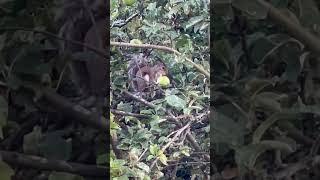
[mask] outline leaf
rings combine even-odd
[[[239,170],[240,174],[244,174],[247,170],[247,168],[252,169],[252,164],[254,165],[256,160],[261,153],[265,152],[266,148],[264,146],[260,145],[249,144],[249,145],[241,147],[242,148],[236,149],[235,156],[235,160],[239,168]]]
[[[150,152],[152,155],[156,155],[159,150],[159,148],[155,143],[154,145],[150,145],[150,149],[149,147]]]
[[[299,107],[294,107],[290,109],[286,109],[281,112],[272,114],[272,115],[260,124],[253,134],[253,144],[255,144],[259,142],[264,134],[273,124],[279,120],[287,120],[296,119],[300,116],[299,115],[311,113],[312,114],[320,115],[320,108],[317,106],[297,106]]]
[[[96,158],[96,163],[99,165],[107,164],[109,161],[109,153],[105,153],[105,154],[98,155],[97,160]]]
[[[35,45],[30,45],[23,47],[19,53],[17,54],[15,63],[13,67],[13,72],[16,73],[26,75],[33,75],[40,76],[44,74],[50,74],[52,66],[51,63],[46,63],[42,62],[42,54],[41,49],[42,51],[42,46],[37,44]]]
[[[11,180],[11,176],[15,175],[14,174],[14,170],[5,162],[1,160],[0,163],[0,179],[3,180]]]
[[[130,112],[132,112],[132,105],[129,103],[123,103],[122,101],[117,105],[117,109],[121,111]]]
[[[147,155],[149,156],[145,159],[148,161],[154,158],[156,156],[152,155]]]
[[[263,37],[254,41],[250,47],[252,47],[251,52],[251,57],[253,61],[257,64],[262,64],[267,58],[270,53],[270,51],[274,48],[275,44],[271,41],[268,39],[264,37]]]
[[[37,126],[35,127],[34,127],[33,131],[27,134],[23,137],[23,151],[24,153],[38,155],[40,151],[39,150],[39,146],[42,136],[41,129],[42,128]]]
[[[273,140],[264,140],[259,143],[259,144],[263,145],[267,148],[265,149],[274,149],[279,150],[289,153],[295,152],[294,151],[291,146],[287,143],[279,141]]]
[[[301,54],[299,58],[300,64],[300,73],[302,71],[305,66],[305,62],[307,61],[310,56],[310,52],[305,52]]]
[[[286,113],[282,112],[284,113],[275,113],[268,118],[260,124],[258,128],[254,131],[253,136],[253,144],[255,144],[259,142],[263,135],[271,126],[273,124],[277,121],[283,119],[287,119],[294,118],[295,116],[295,114],[290,114]]]
[[[114,117],[113,113],[110,112],[110,130],[117,130],[121,129],[119,125],[114,121]]]
[[[254,106],[257,108],[261,108],[261,109],[273,112],[279,112],[282,110],[281,105],[279,101],[280,99],[284,97],[284,95],[280,95],[272,92],[262,92],[255,96],[254,101]]]
[[[168,95],[170,96],[166,96],[165,99],[167,103],[171,106],[176,108],[177,110],[181,110],[186,107],[186,103],[185,100],[182,99],[175,95]]]
[[[159,160],[165,165],[169,165],[167,163],[167,157],[166,157],[164,153],[163,155],[163,152],[159,155],[158,156]]]
[[[214,55],[218,58],[215,58],[221,63],[228,69],[230,69],[229,62],[230,62],[231,54],[232,49],[230,43],[225,39],[221,40],[219,40],[215,42],[214,42],[213,46],[215,47],[215,51]]]
[[[193,17],[187,22],[185,26],[185,30],[186,30],[194,26],[204,20],[204,17],[202,16],[197,16]]]
[[[186,147],[186,148],[181,149],[181,154],[185,155],[186,156],[190,156],[190,149]]]
[[[216,110],[213,116],[214,116],[212,123],[212,127],[213,135],[212,140],[216,143],[223,143],[227,144],[232,147],[235,146],[239,146],[243,144],[244,143],[244,139],[245,129],[244,124],[243,124],[236,122],[232,119],[224,114],[221,113],[217,111]]]
[[[252,79],[248,81],[245,85],[245,90],[249,92],[249,94],[253,95],[257,94],[265,88],[270,86],[274,86],[275,82],[269,79],[262,79],[252,78]]]
[[[51,132],[47,133],[43,141],[43,142],[40,143],[40,150],[43,155],[47,158],[54,159],[68,160],[71,156],[72,148],[72,144],[71,139],[68,139],[66,140],[62,138],[62,132],[60,131],[54,131],[56,132]]]
[[[176,44],[175,43],[177,49],[183,48],[189,46],[190,42],[191,44],[192,42],[189,35],[185,34],[186,35],[182,35],[177,39]]]
[[[269,141],[261,141],[260,143],[256,144],[250,144],[246,146],[244,146],[238,149],[236,149],[236,153],[235,158],[237,163],[239,167],[240,173],[245,173],[247,167],[249,170],[253,170],[257,159],[260,155],[268,150],[272,150],[272,149],[285,151],[288,152],[293,152],[293,149],[286,143],[279,141],[267,140]]]
[[[147,173],[151,172],[150,171],[150,169],[148,165],[142,162],[140,162],[137,164],[137,168],[138,167],[143,170]]]

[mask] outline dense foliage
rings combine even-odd
[[[148,47],[138,48],[130,46],[111,46],[112,57],[111,62],[111,118],[115,122],[111,124],[111,131],[113,138],[117,137],[116,146],[112,150],[119,149],[125,154],[124,159],[111,155],[111,174],[114,179],[137,177],[141,179],[171,179],[177,177],[188,179],[192,177],[203,179],[209,172],[209,159],[204,159],[203,154],[209,154],[209,123],[208,119],[209,105],[209,78],[200,72],[193,64],[199,65],[204,71],[209,72],[209,50],[208,46],[209,10],[209,2],[201,0],[190,0],[174,1],[170,0],[154,1],[137,1],[130,7],[118,0],[112,0],[111,5],[111,41],[120,42],[140,42]],[[163,89],[165,95],[148,98],[148,101],[154,105],[150,107],[140,101],[129,96],[125,93],[129,88],[129,81],[127,76],[129,55],[150,52],[149,58],[153,61],[160,59],[166,64],[170,74],[171,86]],[[155,45],[164,46],[178,50],[182,54],[176,54],[158,49],[151,49],[149,45]],[[200,146],[201,151],[195,149],[193,142]],[[190,136],[195,140],[190,142]],[[173,122],[178,121],[179,125]],[[174,115],[174,119],[170,115]]]

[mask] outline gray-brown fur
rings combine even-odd
[[[150,88],[155,84],[157,80],[160,76],[167,75],[167,69],[164,63],[158,61],[153,65],[149,62],[147,58],[146,58],[141,55],[135,55],[131,60],[129,64],[128,73],[130,84],[133,90],[133,91],[138,92],[150,91]],[[148,76],[148,79],[144,78]]]

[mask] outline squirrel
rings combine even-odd
[[[148,63],[148,60],[140,54],[140,55],[136,56],[135,55],[131,61],[130,60],[129,67],[128,76],[130,80],[132,89],[136,92],[140,92],[151,91],[151,87],[155,84],[156,84],[158,78],[162,76],[167,76],[168,72],[166,65],[162,62],[161,61],[157,61],[153,66]]]

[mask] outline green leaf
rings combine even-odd
[[[232,49],[230,43],[225,39],[221,39],[223,40],[219,40],[215,42],[214,42],[213,46],[215,47],[215,54],[213,54],[217,57],[216,60],[217,60],[221,63],[228,69],[230,69],[229,63],[231,59],[231,53]]]
[[[35,126],[37,127],[34,127],[33,131],[25,135],[23,139],[23,151],[24,153],[38,155],[39,151],[39,145],[41,141],[42,135],[41,131],[41,127]]]
[[[255,144],[259,142],[264,134],[273,124],[279,120],[287,120],[296,119],[300,117],[299,115],[306,114],[313,114],[320,115],[320,108],[317,106],[297,106],[299,107],[294,107],[290,109],[286,109],[281,112],[272,114],[272,115],[260,124],[253,134],[253,144]]]
[[[279,101],[279,100],[282,96],[275,93],[269,92],[262,92],[255,96],[254,101],[254,107],[273,112],[279,112],[283,109],[281,109],[281,105]]]
[[[51,63],[43,63],[42,60],[42,54],[41,49],[42,51],[42,46],[37,44],[33,45],[29,45],[22,48],[20,52],[17,54],[15,63],[13,67],[13,72],[18,74],[27,75],[31,75],[40,76],[44,74],[50,74],[52,66]]]
[[[167,163],[167,157],[166,157],[164,153],[163,155],[163,151],[162,153],[158,155],[159,160],[165,165],[169,165]]]
[[[258,143],[264,134],[271,126],[272,125],[277,121],[283,119],[283,120],[287,119],[294,118],[296,114],[292,113],[293,114],[283,113],[278,112],[280,113],[275,113],[268,118],[260,124],[258,128],[254,131],[253,138],[253,144],[254,144]]]
[[[224,143],[230,145],[231,147],[238,146],[242,145],[244,142],[245,128],[243,123],[236,122],[232,119],[224,114],[221,113],[217,111],[216,110],[213,116],[214,116],[212,123],[212,131],[216,133],[213,134],[212,140],[216,143]]]
[[[195,16],[197,17],[193,17],[186,23],[185,27],[185,31],[186,30],[194,26],[204,20],[204,17],[202,16]]]
[[[15,175],[14,174],[14,170],[5,162],[1,160],[0,163],[0,179],[3,180],[11,180],[11,176]]]
[[[62,138],[62,132],[60,131],[54,131],[56,132],[51,132],[47,133],[43,141],[43,142],[40,143],[40,150],[43,155],[48,158],[59,159],[63,160],[67,160],[71,157],[72,147],[72,143],[71,139],[68,139],[66,140]]]
[[[145,159],[148,161],[154,158],[156,156],[152,155],[147,155],[149,156]]]
[[[251,51],[251,55],[252,59],[256,64],[261,64],[265,62],[269,56],[271,51],[275,46],[275,44],[271,41],[268,39],[264,37],[262,37],[252,42],[251,48],[252,47]]]
[[[240,173],[243,174],[249,169],[253,169],[253,167],[259,155],[266,151],[266,149],[263,145],[259,145],[249,144],[249,145],[241,147],[242,148],[236,149],[235,158],[235,160],[239,168]]]
[[[287,143],[279,141],[273,140],[264,140],[259,143],[259,144],[263,145],[268,149],[273,149],[280,150],[285,152],[290,153],[294,152],[293,148]]]
[[[132,112],[132,105],[129,103],[125,103],[121,102],[117,105],[117,109],[121,111],[130,112]]]
[[[110,129],[113,130],[117,130],[121,129],[119,125],[114,121],[114,117],[113,113],[110,112]]]
[[[149,148],[150,152],[152,155],[156,155],[158,153],[159,149],[158,145],[154,144],[149,146],[151,147]]]
[[[177,39],[176,44],[176,48],[178,49],[182,48],[187,47],[191,44],[190,43],[192,44],[192,42],[189,35],[185,34],[183,35],[182,35]]]
[[[261,141],[260,143],[256,144],[250,144],[246,146],[244,146],[236,150],[235,158],[237,163],[239,167],[240,173],[245,173],[247,169],[252,170],[254,170],[254,167],[257,159],[260,155],[268,150],[272,150],[272,149],[285,151],[288,152],[293,152],[293,149],[286,143],[279,141],[267,140],[269,141]]]
[[[147,173],[151,172],[150,171],[150,169],[148,165],[142,162],[140,162],[137,164],[137,168],[138,167],[143,170]]]
[[[254,95],[257,94],[265,88],[271,86],[272,86],[276,83],[274,81],[267,79],[262,79],[252,78],[252,79],[248,81],[245,85],[246,92],[247,91],[248,91],[250,95]]]
[[[109,154],[107,153],[99,155],[98,156],[96,160],[96,163],[99,165],[105,164],[109,162]]]
[[[165,99],[166,101],[170,106],[174,107],[178,110],[180,110],[186,107],[186,103],[185,100],[182,99],[175,95],[169,95],[168,97],[167,95]]]

